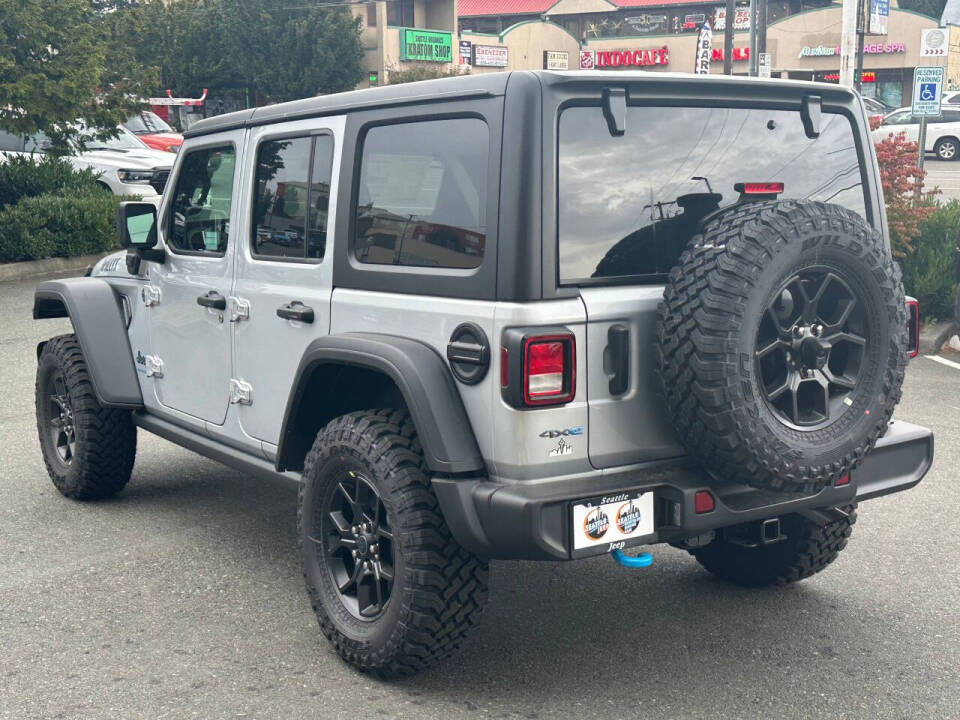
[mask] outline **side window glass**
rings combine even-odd
[[[185,251],[215,256],[224,254],[227,247],[235,165],[235,149],[230,145],[198,149],[187,153],[181,164],[174,191],[167,236],[167,242],[174,250]]]
[[[261,256],[304,258],[307,210],[308,201],[307,194],[311,139],[307,137],[265,141],[258,148],[256,172],[256,190],[254,212],[254,253]]]
[[[0,151],[13,151],[18,152],[23,150],[24,144],[23,138],[19,136],[0,131]]]
[[[409,123],[372,127],[364,138],[355,219],[355,255],[362,263],[454,268],[474,268],[480,266],[485,246],[489,133],[486,123],[479,119],[464,118]]]
[[[51,147],[51,143],[49,138],[43,131],[27,137],[24,142],[24,152],[33,153],[45,153],[49,151]]]
[[[314,137],[289,138],[262,142],[258,150],[256,172],[256,190],[253,222],[254,226],[253,252],[257,257],[276,258],[320,259],[324,256],[326,238],[333,148],[333,138],[322,135]]]

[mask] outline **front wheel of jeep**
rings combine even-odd
[[[321,629],[341,657],[355,668],[389,678],[407,675],[429,667],[454,652],[478,624],[487,593],[487,564],[460,547],[445,524],[434,493],[413,424],[407,412],[386,409],[350,413],[334,419],[320,432],[306,458],[298,500],[298,534],[307,589]]]
[[[794,514],[782,518],[780,526],[784,539],[771,544],[744,543],[734,535],[722,536],[710,544],[691,552],[699,563],[711,573],[727,581],[746,587],[758,587],[787,584],[810,577],[826,568],[846,546],[857,516],[855,506],[847,506],[838,509],[842,517],[823,523]]]
[[[97,400],[83,352],[75,335],[64,335],[53,338],[44,345],[39,357],[36,381],[36,417],[40,446],[48,473],[57,490],[66,497],[79,500],[103,499],[118,493],[130,479],[136,453],[136,427],[132,424],[131,411],[104,407]]]

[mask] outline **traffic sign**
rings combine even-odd
[[[921,31],[921,44],[920,57],[946,57],[948,53],[948,44],[947,40],[946,29],[938,28],[929,28]]]
[[[758,76],[762,78],[771,78],[771,53],[758,53]]]
[[[944,67],[917,67],[914,71],[912,113],[916,117],[929,116],[939,116],[941,112],[941,99],[944,71]]]

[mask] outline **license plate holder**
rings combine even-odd
[[[570,502],[571,536],[571,549],[574,557],[610,551],[655,540],[654,509],[655,492],[651,489],[643,490],[634,489],[591,498],[577,500]]]

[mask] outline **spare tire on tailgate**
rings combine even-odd
[[[762,201],[739,204],[708,218],[672,270],[658,312],[658,371],[666,402],[680,438],[713,476],[762,488],[813,492],[848,473],[881,436],[899,399],[906,364],[907,320],[901,277],[882,236],[855,213],[835,205],[805,201]]]

